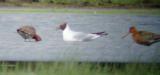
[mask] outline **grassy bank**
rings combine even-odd
[[[35,0],[9,0],[5,2],[4,2],[0,0],[0,6],[11,6],[26,7],[81,7],[79,8],[86,7],[102,8],[160,8],[160,0],[37,0],[35,3]]]
[[[11,9],[6,8],[4,9],[0,9],[0,12],[1,14],[6,13],[4,14],[9,13],[71,13],[86,14],[130,14],[145,15],[160,15],[160,9],[104,9],[88,8],[83,8],[85,9],[81,8],[76,9],[74,8],[47,8],[49,9],[45,8],[47,9],[35,8],[20,8],[16,9],[18,8],[13,9],[15,8]]]
[[[146,7],[144,6],[149,7],[160,7],[160,1],[158,0],[10,0],[4,1],[0,0],[3,2],[7,2],[14,3],[14,4],[19,6],[24,4],[22,4],[22,2],[35,3],[46,3],[54,5],[55,4],[61,5],[65,5],[80,6],[80,7],[85,6],[99,7],[103,7],[118,6],[127,6],[138,7],[136,6],[141,7]]]
[[[60,62],[41,62],[35,62],[33,63],[29,62],[25,62],[21,63],[17,62],[15,63],[1,63],[0,66],[0,75],[160,75],[160,64],[124,64],[116,63],[118,64],[109,63],[111,64],[105,63],[102,64],[98,63],[86,63],[68,62],[64,63]]]

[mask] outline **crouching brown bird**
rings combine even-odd
[[[34,27],[30,26],[24,26],[20,27],[18,30],[17,28],[17,33],[23,37],[21,38],[24,38],[26,42],[27,40],[27,38],[30,42],[32,38],[33,39],[37,42],[42,40],[40,36],[36,33],[36,29]]]
[[[130,26],[129,33],[123,37],[121,38],[125,38],[130,32],[132,35],[132,37],[135,42],[142,45],[149,46],[153,44],[153,43],[160,42],[160,34],[156,34],[151,32],[143,31],[139,31],[135,28],[137,27],[132,26],[131,28]]]

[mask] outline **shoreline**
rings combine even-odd
[[[90,5],[84,5],[70,4],[61,4],[47,3],[41,3],[33,2],[29,3],[25,2],[0,2],[0,8],[3,7],[24,7],[39,8],[84,8],[99,9],[113,9],[111,8],[118,9],[140,9],[138,8],[143,9],[158,9],[160,8],[160,4],[155,4],[157,5],[153,4],[147,4],[149,5],[145,4],[144,5],[140,5],[136,4],[138,5],[128,4],[108,4],[100,6]]]
[[[0,7],[0,14],[11,13],[71,13],[86,14],[128,14],[143,15],[155,15],[160,16],[160,9],[152,8],[147,9],[145,8],[136,8],[132,9],[120,8],[122,9],[114,8],[101,8],[103,9],[95,8],[71,8],[67,7],[63,8],[58,7],[50,8],[51,7],[46,8],[32,7]]]
[[[128,6],[116,6],[108,5],[108,7],[106,6],[107,7],[103,7],[97,6],[99,7],[93,6],[86,6],[70,5],[62,5],[58,4],[44,3],[0,3],[0,14],[5,13],[70,13],[87,14],[138,14],[143,15],[143,14],[147,15],[145,14],[154,15],[160,15],[160,9],[158,8],[151,8],[145,7],[141,8],[130,6],[132,7]]]

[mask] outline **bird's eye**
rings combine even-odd
[[[24,33],[26,32],[22,31],[20,32]]]
[[[28,34],[26,32],[22,31],[20,32],[26,34]]]

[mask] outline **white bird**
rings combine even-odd
[[[24,26],[20,27],[18,30],[17,28],[17,33],[22,36],[23,39],[24,37],[25,41],[28,39],[30,40],[33,39],[38,42],[39,41],[41,41],[41,37],[36,33],[36,29],[34,27],[30,26]]]
[[[63,35],[63,40],[66,41],[90,41],[99,37],[101,37],[109,34],[105,32],[88,33],[80,32],[71,30],[71,29],[67,23],[63,23],[59,25],[58,28],[59,29],[63,31],[62,33]]]

